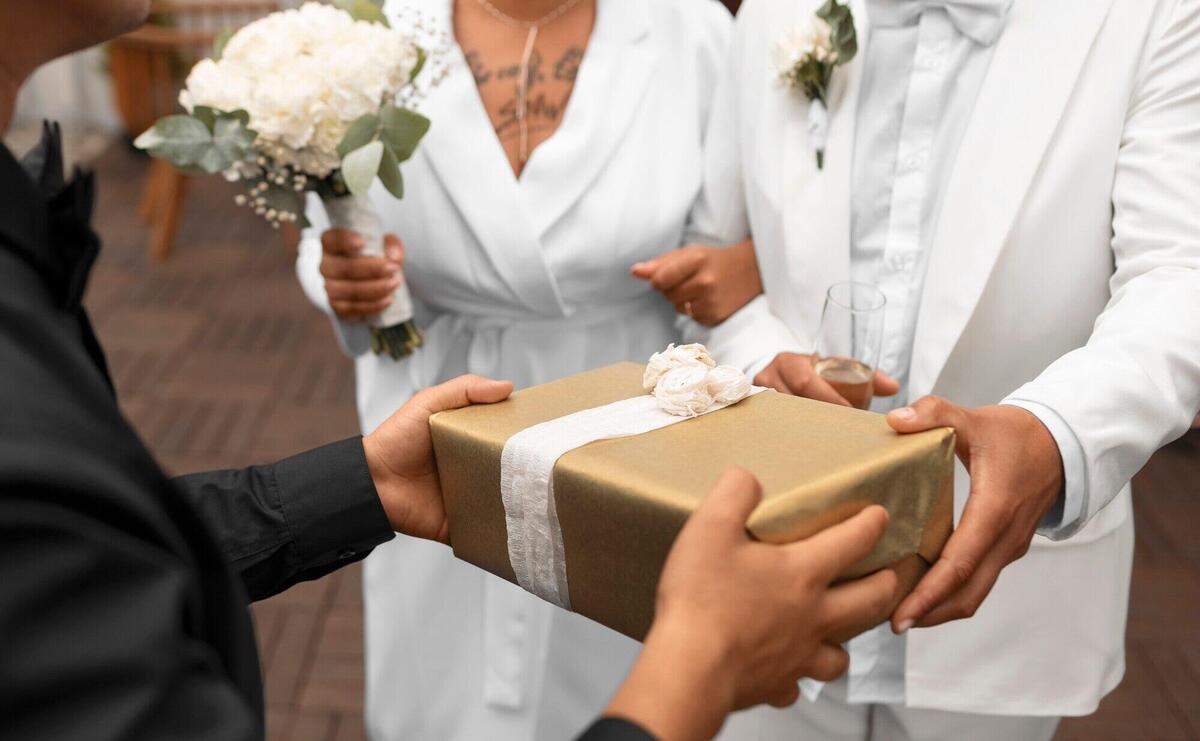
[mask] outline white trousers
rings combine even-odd
[[[784,709],[760,708],[731,716],[719,737],[721,741],[972,741],[1051,741],[1061,718],[1054,717],[986,715],[911,708],[893,705],[852,704],[845,702],[847,682],[843,679],[825,686],[815,703],[802,698],[791,707]]]

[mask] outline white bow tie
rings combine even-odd
[[[989,46],[996,41],[1004,29],[1013,0],[868,0],[868,8],[872,25],[880,27],[903,27],[914,23],[927,8],[941,8],[946,11],[951,21],[960,33],[985,46]]]

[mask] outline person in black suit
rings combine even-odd
[[[345,440],[269,465],[167,478],[120,413],[101,349],[80,301],[100,245],[89,224],[94,184],[88,173],[64,179],[57,127],[47,126],[42,144],[20,162],[0,145],[0,739],[256,739],[264,736],[263,689],[248,604],[358,560],[396,533],[445,541],[448,533],[427,422],[434,411],[505,399],[512,384],[465,376],[417,395],[371,435]],[[831,588],[835,574],[870,551],[886,527],[886,513],[876,507],[807,541],[783,547],[751,542],[743,525],[759,499],[757,483],[747,472],[730,471],[684,528],[663,572],[655,623],[640,659],[602,718],[582,736],[589,740],[704,738],[716,733],[728,712],[757,703],[791,704],[800,675],[831,679],[846,671],[846,653],[823,638],[870,615],[883,619],[896,585],[891,572]],[[6,130],[20,82],[41,63],[134,26],[146,15],[146,0],[54,0],[0,5],[0,131]]]

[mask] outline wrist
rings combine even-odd
[[[402,524],[405,520],[405,507],[401,497],[396,493],[403,490],[394,484],[396,476],[385,463],[381,446],[373,433],[363,436],[362,443],[368,469],[381,504],[386,514],[389,524],[393,531],[403,532]]]
[[[605,714],[625,718],[644,728],[656,738],[668,741],[713,738],[726,718],[736,707],[736,691],[729,647],[702,624],[684,617],[677,618],[668,613],[660,613],[645,642],[643,652]]]
[[[1005,406],[1018,416],[1023,427],[1020,438],[1027,441],[1027,446],[1033,450],[1027,450],[1028,460],[1035,461],[1038,469],[1043,472],[1043,491],[1053,497],[1061,495],[1065,490],[1066,477],[1064,463],[1059,445],[1048,426],[1038,415],[1027,409],[1017,406]]]

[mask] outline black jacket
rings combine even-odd
[[[63,183],[55,129],[48,129],[48,146],[23,166],[0,147],[0,737],[27,739],[254,739],[263,737],[263,696],[256,646],[247,604],[365,557],[377,545],[393,537],[368,472],[360,438],[352,438],[270,465],[168,479],[118,410],[102,353],[79,301],[99,246],[90,226],[91,176],[78,175],[70,185]],[[647,736],[628,724],[608,719],[590,729],[587,739],[641,739]]]

